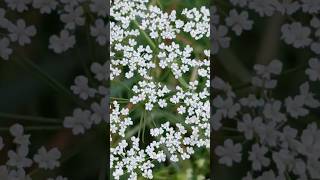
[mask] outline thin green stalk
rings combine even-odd
[[[129,101],[129,99],[123,98],[114,97],[110,97],[110,99],[115,100]]]
[[[159,0],[156,0],[157,5],[161,8],[159,9],[163,9],[163,7]]]
[[[63,92],[71,96],[73,96],[73,94],[57,81],[49,75],[44,71],[37,65],[30,60],[26,58],[25,57],[24,61],[27,65],[37,72],[41,75],[56,87],[62,91]]]
[[[86,23],[86,36],[88,44],[88,48],[90,55],[92,59],[89,60],[91,64],[93,61],[93,60],[97,59],[95,52],[95,47],[93,43],[91,38],[90,37],[90,23]],[[92,77],[90,76],[92,76],[88,67],[89,66],[85,66],[87,62],[83,61],[83,65],[86,73],[91,79]],[[88,16],[91,17],[92,15],[89,10],[88,12]]]
[[[163,7],[161,3],[160,4],[159,0],[154,0],[149,4],[152,5],[156,5],[161,9],[163,9]]]
[[[19,115],[15,114],[5,113],[0,112],[0,118],[8,119],[19,120],[29,121],[45,123],[60,123],[63,121],[61,120],[52,118],[38,117],[33,116]]]
[[[62,126],[27,126],[23,128],[25,129],[23,130],[28,131],[41,131],[52,130],[56,131],[54,130],[59,130],[63,128]],[[1,129],[0,127],[0,131],[9,131],[10,128],[6,127],[2,127]]]
[[[145,112],[143,112],[140,118],[140,122],[139,126],[138,137],[140,138],[141,129],[144,118],[144,117],[143,113]]]
[[[179,77],[178,80],[183,87],[187,89],[189,88],[189,86],[187,82],[181,77]]]
[[[304,64],[300,66],[295,68],[289,69],[280,74],[281,76],[278,77],[280,78],[284,76],[289,75],[290,75],[290,74],[298,72],[305,69],[308,65],[306,62],[305,64]],[[240,89],[246,88],[251,86],[251,82],[248,82],[244,83],[240,85],[234,87],[233,90],[237,91],[238,90],[242,90]]]
[[[156,48],[156,45],[153,40],[149,37],[145,31],[141,29],[137,21],[135,20],[134,19],[133,23],[139,30],[140,32],[147,41],[149,45],[150,45],[152,50],[156,50],[157,46]]]
[[[301,71],[302,70],[304,70],[307,66],[308,68],[308,63],[306,63],[302,64],[302,65],[295,68],[290,69],[283,72],[281,75],[286,75]]]
[[[222,127],[221,130],[235,132],[239,132],[237,129],[228,127]]]
[[[140,128],[138,125],[133,128],[127,133],[126,134],[126,139],[130,138],[131,137],[135,134],[140,130]]]
[[[87,107],[87,105],[78,99],[72,92],[67,89],[60,83],[55,79],[53,78],[48,74],[44,71],[37,65],[27,58],[20,58],[23,59],[23,62],[19,62],[18,60],[15,60],[16,63],[21,66],[25,69],[35,74],[42,80],[46,83],[48,84],[54,89],[67,97],[75,102],[79,105],[83,107]]]
[[[198,76],[198,69],[199,68],[195,67],[192,72],[190,79],[190,82],[192,82],[196,80]]]
[[[120,81],[114,80],[112,80],[112,83],[116,83],[123,87],[130,92],[132,92],[132,88],[131,90],[127,85]]]
[[[76,53],[77,59],[79,59],[81,61],[82,67],[86,76],[92,81],[93,79],[92,75],[90,71],[89,66],[87,63],[86,58],[81,56],[81,54],[80,56],[81,52],[79,52],[79,48],[76,48]],[[91,49],[90,47],[89,49]]]
[[[146,121],[147,115],[146,117],[147,114],[145,109],[143,114],[144,116],[143,120],[144,118],[143,123],[143,127],[142,138],[142,142],[144,142],[145,133]]]

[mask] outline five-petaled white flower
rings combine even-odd
[[[57,160],[61,157],[61,155],[60,151],[56,148],[50,149],[48,152],[45,147],[41,147],[38,151],[38,154],[34,155],[34,158],[33,158],[36,163],[38,163],[39,167],[45,169],[49,169],[51,170],[55,168],[60,166],[60,164]]]

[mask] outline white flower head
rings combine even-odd
[[[33,158],[36,163],[38,163],[39,167],[45,169],[51,169],[51,170],[55,168],[60,166],[60,164],[57,160],[61,157],[61,155],[60,151],[56,148],[50,149],[52,150],[47,151],[45,147],[41,147],[38,151],[38,154],[34,155],[34,158]]]

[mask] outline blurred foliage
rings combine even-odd
[[[88,70],[92,62],[104,62],[108,59],[106,47],[100,46],[96,43],[94,38],[90,37],[90,33],[88,24],[93,24],[94,19],[88,19],[85,26],[77,29],[76,34],[76,43],[75,47],[62,54],[56,54],[51,50],[48,49],[49,41],[49,37],[54,34],[58,34],[63,27],[58,14],[42,15],[37,10],[31,9],[22,13],[17,13],[7,10],[6,18],[14,20],[21,18],[25,19],[28,24],[36,25],[37,31],[37,35],[32,38],[32,43],[22,47],[18,46],[12,47],[13,53],[8,61],[0,60],[0,135],[3,137],[5,145],[4,149],[0,151],[0,165],[5,164],[7,160],[7,150],[15,148],[8,130],[12,124],[17,123],[24,125],[26,133],[31,135],[30,155],[34,155],[41,146],[45,146],[49,148],[58,147],[62,154],[61,161],[61,166],[53,171],[47,171],[41,170],[34,166],[28,169],[27,173],[35,180],[41,180],[59,175],[62,175],[72,180],[101,180],[106,179],[107,168],[106,164],[107,154],[106,145],[107,135],[106,131],[107,127],[103,124],[93,128],[84,135],[76,136],[72,135],[71,130],[63,128],[62,123],[65,117],[71,115],[74,108],[79,106],[77,98],[71,96],[70,86],[74,83],[75,76],[85,74]],[[54,84],[44,77],[49,77],[58,83]],[[5,7],[4,2],[0,1],[0,7]],[[47,122],[47,120],[54,120],[54,123]],[[65,89],[58,88],[57,84]],[[39,68],[41,72],[35,69]]]
[[[299,93],[299,85],[308,79],[305,70],[308,65],[308,60],[315,55],[307,48],[297,49],[284,43],[281,39],[281,25],[287,21],[292,22],[289,16],[283,16],[277,13],[269,17],[260,17],[255,13],[249,13],[250,20],[254,20],[253,28],[239,36],[230,33],[231,43],[230,48],[220,50],[219,53],[211,57],[214,66],[213,68],[214,74],[230,84],[237,96],[242,97],[252,91],[252,87],[250,82],[254,72],[253,66],[256,64],[267,64],[275,59],[279,59],[283,64],[283,71],[278,79],[278,84],[272,95],[274,98],[283,99],[289,96],[295,95]],[[227,138],[231,138],[240,143],[244,146],[242,152],[249,152],[251,147],[239,133],[224,131],[218,131],[213,134],[211,140],[213,144],[210,156],[213,166],[211,170],[215,179],[232,180],[237,180],[245,176],[249,169],[251,171],[251,163],[247,157],[242,157],[244,163],[239,164],[235,163],[232,167],[228,167],[219,163],[217,157],[213,151],[216,146],[222,144]],[[288,121],[290,125],[298,130],[303,130],[309,122],[316,122],[319,126],[320,109],[312,110],[309,117],[298,120]],[[211,4],[217,7],[218,12],[221,16],[221,22],[228,15],[230,10],[234,8],[230,3],[222,0],[213,0]],[[300,12],[293,18],[303,24],[309,24],[310,18],[304,13]],[[312,92],[315,92],[315,97],[319,100],[320,94],[320,85],[317,83],[312,85]],[[230,126],[237,127],[234,124]]]

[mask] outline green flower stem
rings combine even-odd
[[[281,78],[283,76],[290,75],[290,74],[298,72],[304,70],[307,66],[308,68],[308,63],[305,63],[298,67],[287,70],[280,74],[282,76],[278,77]],[[251,82],[247,82],[245,83],[244,83],[234,87],[233,90],[235,90],[235,91],[243,89],[251,86]]]
[[[174,123],[183,123],[183,118],[182,120],[181,116],[176,115],[172,113],[170,113],[166,111],[162,110],[158,110],[158,111],[153,112],[153,115],[157,118],[161,118],[172,119],[170,120]]]
[[[114,97],[110,97],[110,99],[115,100],[128,101],[129,101],[129,99],[123,98]]]
[[[237,129],[228,127],[222,127],[221,130],[235,132],[239,132]]]
[[[154,50],[157,51],[156,46],[156,45],[153,40],[149,37],[145,31],[141,29],[137,21],[135,20],[134,19],[133,23],[139,30],[143,36],[143,37],[147,40],[148,44],[152,47],[150,48]],[[187,89],[188,89],[188,84],[181,76],[178,80],[183,87]]]
[[[307,62],[303,64],[302,65],[295,68],[290,69],[283,72],[281,75],[286,75],[298,72],[304,70],[308,67],[308,62]]]
[[[25,129],[23,130],[28,131],[41,131],[52,130],[54,131],[59,130],[64,128],[61,126],[27,126],[23,128]],[[1,126],[0,131],[9,131],[9,128],[7,127],[2,127]]]
[[[140,126],[136,125],[138,126],[136,126],[129,131],[128,132],[127,134],[126,132],[126,139],[129,139],[130,138],[140,130]]]
[[[59,119],[50,118],[40,117],[31,116],[21,115],[5,113],[0,112],[0,118],[5,119],[21,120],[25,121],[29,121],[45,123],[59,123],[59,124],[63,121]]]
[[[81,52],[80,52],[79,48],[76,48],[75,55],[76,53],[77,59],[79,59],[81,62],[81,64],[85,74],[92,83],[93,78],[90,70],[88,66],[89,66],[87,62],[86,58],[81,56]],[[89,45],[89,50],[90,52],[93,50],[91,50],[92,48],[90,46],[92,45]],[[94,59],[95,59],[95,57],[91,57]],[[90,54],[94,54],[92,53],[90,53]],[[90,42],[89,44],[91,44]],[[90,59],[89,60],[90,62]]]
[[[198,76],[198,67],[195,67],[192,72],[190,79],[190,82],[192,82],[196,80]]]
[[[189,87],[188,83],[187,83],[183,77],[179,77],[178,80],[181,85],[185,88],[188,89]]]
[[[54,89],[64,95],[68,98],[75,102],[82,107],[85,107],[86,109],[87,105],[84,102],[80,101],[72,92],[67,89],[60,83],[44,71],[37,65],[30,60],[26,58],[20,58],[24,60],[21,63],[20,61],[15,59],[14,61],[19,65],[23,67],[24,69],[28,70],[36,75],[42,80],[46,83],[48,84]]]
[[[139,139],[140,137],[141,132],[144,119],[144,111],[143,111],[141,116],[140,119],[139,126],[138,135]]]
[[[112,80],[111,83],[118,84],[123,87],[129,92],[132,92],[132,89],[131,89],[124,83],[122,81]],[[112,84],[111,85],[112,87]]]
[[[159,0],[153,0],[150,4],[150,5],[157,6],[162,10],[164,9],[163,6]]]
[[[149,37],[145,31],[141,29],[137,21],[135,20],[134,19],[133,23],[139,30],[140,32],[147,41],[149,45],[150,45],[152,50],[157,50],[156,47],[157,49],[156,45],[153,40]]]
[[[145,138],[145,129],[147,124],[146,120],[147,122],[147,116],[148,118],[147,113],[145,109],[144,114],[144,119],[143,117],[144,121],[143,119],[143,125],[142,138],[142,142],[144,142]]]

